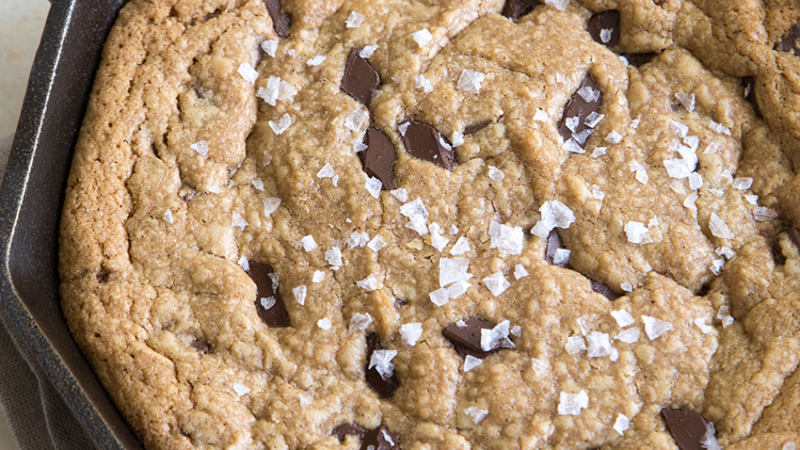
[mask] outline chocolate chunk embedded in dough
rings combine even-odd
[[[282,12],[280,0],[264,0],[267,11],[272,19],[275,32],[279,37],[284,38],[288,35],[288,31],[291,25],[291,17],[288,13]]]
[[[760,109],[756,99],[755,90],[755,80],[753,76],[742,77],[741,81],[743,86],[743,94],[745,98],[752,106],[757,116],[761,117]]]
[[[331,433],[332,436],[336,436],[340,442],[344,442],[346,435],[352,435],[358,437],[359,439],[363,439],[367,433],[367,430],[355,424],[346,423],[338,426],[333,429]]]
[[[590,279],[591,283],[592,290],[599,293],[603,295],[611,301],[614,301],[622,296],[613,291],[605,284],[601,282]]]
[[[499,346],[487,352],[482,349],[481,342],[482,329],[493,329],[496,325],[484,319],[474,318],[463,320],[463,327],[456,323],[448,325],[443,331],[443,335],[452,343],[457,353],[463,357],[470,355],[477,358],[482,358],[499,349]]]
[[[548,236],[546,243],[545,255],[545,259],[548,264],[555,265],[554,259],[557,250],[561,248],[565,248],[563,244],[559,234],[557,230],[553,229]],[[567,262],[562,263],[557,265],[566,268],[567,266]]]
[[[396,151],[390,139],[382,132],[371,126],[368,129],[365,137],[367,148],[363,151],[359,153],[365,173],[372,177],[378,178],[382,183],[382,190],[392,190],[395,188],[394,181],[394,171],[393,169],[396,158]]]
[[[593,129],[587,125],[586,120],[592,113],[598,113],[602,103],[602,92],[593,76],[587,73],[576,91],[568,103],[565,109],[558,127],[559,132],[566,142],[573,137],[582,148],[587,137],[584,137],[586,130]]]
[[[403,137],[403,141],[409,153],[416,158],[423,160],[428,161],[448,170],[452,170],[456,166],[454,152],[451,146],[445,142],[438,131],[430,125],[412,120],[409,124]]]
[[[493,122],[490,120],[485,120],[465,127],[463,134],[466,135],[471,135],[481,130]]]
[[[640,67],[645,64],[651,61],[658,54],[654,53],[625,53],[620,56],[625,57],[629,64],[636,67]]]
[[[796,56],[800,56],[800,24],[794,24],[781,39],[781,41],[776,45],[776,49],[785,52],[792,52]]]
[[[269,327],[288,327],[292,325],[281,294],[273,282],[273,277],[269,276],[275,272],[270,265],[251,261],[247,273],[257,286],[257,293],[255,303],[256,309],[261,320]],[[270,308],[265,308],[266,304]]]
[[[367,384],[382,398],[387,399],[391,398],[400,386],[400,382],[396,374],[393,374],[385,380],[375,367],[369,368],[373,353],[377,350],[383,350],[379,335],[373,332],[366,336],[367,354],[365,370],[365,376]]]
[[[610,10],[594,14],[589,20],[588,25],[588,30],[590,34],[595,41],[604,45],[610,48],[618,45],[620,40],[620,13],[616,10]]]
[[[380,425],[379,427],[369,432],[364,438],[361,448],[363,450],[394,450],[400,448],[395,437],[392,435],[384,425]]]
[[[541,2],[537,0],[507,0],[502,11],[502,15],[510,19],[514,22],[517,22],[519,18],[529,13],[537,6],[541,4]]]
[[[676,444],[680,450],[704,450],[700,443],[706,433],[707,427],[707,422],[703,417],[690,411],[686,411],[664,408],[661,413]]]
[[[380,76],[376,70],[371,66],[367,60],[360,56],[361,48],[354,48],[350,51],[341,83],[341,90],[348,94],[356,100],[368,107],[374,91],[380,86]]]

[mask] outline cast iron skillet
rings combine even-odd
[[[116,409],[74,341],[62,316],[58,291],[58,232],[63,194],[77,136],[83,117],[104,41],[119,10],[126,0],[53,0],[33,66],[20,119],[13,142],[6,174],[0,190],[0,239],[3,261],[0,277],[0,305],[20,335],[33,352],[70,409],[99,449],[143,449]]]

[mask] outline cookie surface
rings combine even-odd
[[[109,36],[75,155],[61,223],[62,308],[73,333],[115,402],[147,448],[355,449],[359,448],[448,449],[680,449],[715,443],[737,449],[789,449],[800,444],[800,232],[800,184],[792,168],[800,162],[800,58],[795,36],[800,6],[792,1],[746,1],[452,0],[422,3],[396,0],[130,1]]]

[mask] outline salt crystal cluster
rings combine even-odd
[[[374,350],[372,354],[368,368],[371,369],[375,368],[384,380],[390,379],[393,374],[394,368],[394,364],[391,362],[397,354],[397,350]]]
[[[457,89],[467,92],[478,94],[480,93],[482,83],[485,78],[485,74],[483,73],[467,69],[463,69],[457,85]]]
[[[585,390],[581,390],[578,394],[572,394],[565,392],[560,392],[560,401],[558,407],[558,413],[561,415],[580,415],[581,411],[589,407],[589,397]]]
[[[489,228],[489,234],[491,238],[491,242],[490,249],[496,248],[501,251],[511,255],[517,255],[521,254],[524,242],[524,233],[521,227],[512,227],[492,221]]]
[[[556,227],[565,229],[570,227],[575,220],[575,216],[572,210],[561,202],[556,200],[547,201],[539,208],[541,218],[533,228],[531,233],[542,238],[547,238],[550,232]]]

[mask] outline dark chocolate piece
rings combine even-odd
[[[776,46],[776,49],[785,52],[792,52],[796,56],[800,56],[800,24],[794,24],[784,35]]]
[[[622,296],[613,291],[605,284],[601,282],[590,279],[591,283],[591,287],[593,291],[597,292],[603,295],[611,301],[614,301]]]
[[[373,352],[377,350],[383,350],[379,335],[373,332],[368,334],[366,337],[367,353],[366,357],[365,374],[366,382],[381,398],[390,399],[394,394],[400,385],[399,379],[397,378],[396,374],[392,374],[388,379],[384,379],[375,367],[370,369],[369,366]]]
[[[361,450],[399,450],[399,446],[396,439],[388,430],[384,425],[380,425],[379,427],[371,431],[364,437]]]
[[[595,41],[604,45],[610,48],[617,46],[620,40],[620,13],[616,10],[609,10],[594,14],[589,20],[588,25],[588,30],[591,36]]]
[[[541,2],[537,0],[507,0],[502,10],[501,14],[516,23],[519,18],[529,13],[537,6],[541,4]]]
[[[743,86],[745,99],[752,105],[757,116],[760,117],[762,116],[756,97],[755,92],[755,80],[753,76],[742,77],[741,81]]]
[[[485,120],[465,127],[463,134],[466,135],[471,135],[481,130],[493,122],[490,120]]]
[[[787,230],[787,234],[790,239],[795,246],[800,250],[800,231],[796,228],[792,227]]]
[[[597,113],[602,105],[603,95],[596,81],[588,72],[580,84],[578,89],[573,95],[566,107],[558,127],[559,132],[565,141],[577,136],[575,140],[582,148],[587,137],[582,139],[577,137],[586,130],[591,129],[586,123],[586,119],[592,112]],[[584,99],[585,94],[590,93],[597,93]],[[572,126],[574,130],[570,129]]]
[[[565,248],[558,232],[556,229],[553,229],[548,236],[546,244],[545,255],[546,262],[551,265],[555,265],[554,259],[556,251],[561,248]],[[567,262],[563,263],[557,265],[564,268],[568,267],[567,266]]]
[[[374,91],[380,86],[380,76],[376,70],[370,65],[368,61],[360,56],[361,48],[354,48],[350,51],[341,83],[341,90],[348,94],[356,100],[368,107]]]
[[[338,426],[333,429],[331,433],[332,436],[336,436],[340,442],[344,442],[346,436],[351,435],[355,436],[360,439],[364,439],[365,435],[367,434],[367,430],[355,424],[347,423]]]
[[[257,288],[257,293],[255,303],[256,309],[261,320],[269,327],[288,327],[292,325],[281,294],[277,287],[273,287],[273,283],[271,275],[274,271],[270,265],[251,261],[247,273],[255,283]],[[274,299],[274,304],[267,309],[262,303],[262,299],[266,299],[265,303],[270,304]]]
[[[780,245],[780,241],[778,237],[776,237],[772,240],[771,249],[771,254],[774,262],[776,266],[785,265],[786,258],[782,252],[782,249]]]
[[[692,412],[667,408],[663,408],[661,413],[676,444],[680,450],[704,450],[700,443],[703,438],[707,429],[707,421],[701,416]]]
[[[655,53],[625,53],[620,56],[625,57],[629,64],[636,67],[640,67],[645,64],[651,61],[651,60],[658,55]]]
[[[443,334],[452,344],[457,353],[463,357],[470,355],[477,358],[482,358],[500,349],[499,345],[488,352],[482,349],[481,344],[481,330],[494,328],[495,324],[483,319],[477,318],[471,318],[463,321],[465,326],[459,326],[455,323],[449,325],[443,330]]]
[[[264,0],[266,8],[273,22],[273,26],[276,33],[279,37],[284,38],[288,35],[288,31],[291,25],[291,17],[288,13],[282,12],[280,0]]]
[[[403,141],[409,153],[416,158],[434,163],[439,166],[448,170],[452,170],[456,165],[454,152],[451,146],[450,150],[442,144],[443,139],[438,131],[430,125],[412,120],[409,124],[403,137]]]
[[[206,341],[202,339],[195,339],[190,343],[190,347],[191,347],[201,353],[206,354],[208,353],[210,349]]]
[[[372,177],[378,178],[382,183],[382,190],[392,190],[395,188],[393,167],[396,159],[396,152],[391,140],[381,131],[371,126],[367,130],[365,137],[367,148],[359,154],[365,173]]]

